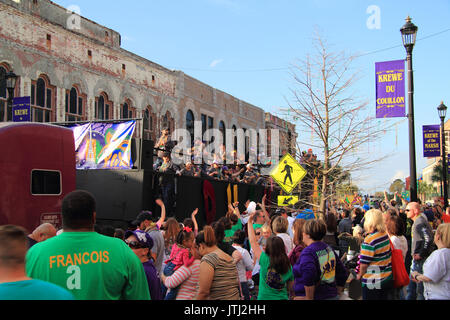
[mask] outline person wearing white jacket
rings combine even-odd
[[[233,239],[233,247],[241,253],[242,259],[238,262],[236,266],[238,271],[239,279],[241,286],[241,294],[244,300],[250,300],[250,295],[249,291],[247,275],[246,276],[247,271],[251,271],[254,266],[253,260],[250,255],[247,249],[243,248],[245,241],[246,236],[245,232],[241,230],[237,230],[234,234]]]

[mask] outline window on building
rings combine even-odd
[[[247,129],[245,128],[243,128],[244,133],[245,145],[245,151],[244,151],[245,153],[246,161],[248,161],[249,151],[249,137],[247,133]]]
[[[445,140],[446,154],[450,154],[450,131],[444,131]]]
[[[10,115],[11,113],[9,109],[8,111],[8,106],[7,102],[8,98],[8,94],[6,86],[6,81],[5,76],[8,71],[9,71],[5,66],[1,65],[0,66],[0,122],[12,120]]]
[[[237,128],[234,124],[232,127],[234,138],[234,145],[233,147],[235,151],[237,151],[238,145],[237,130]]]
[[[136,110],[131,106],[131,102],[127,99],[122,105],[121,112],[121,119],[131,119],[135,118],[135,114]]]
[[[191,144],[191,148],[194,144],[194,124],[195,120],[193,112],[190,110],[189,109],[186,115],[186,130],[189,132],[190,136]]]
[[[220,121],[219,125],[219,129],[222,135],[222,142],[225,146],[226,144],[226,130],[224,121]]]
[[[85,114],[85,107],[86,95],[82,93],[81,95],[76,85],[66,92],[66,121],[82,121],[86,119]]]
[[[175,121],[170,112],[171,111],[167,111],[161,118],[160,126],[160,130],[164,129],[165,128],[169,128],[171,134],[172,133],[173,133],[175,125]]]
[[[155,122],[156,117],[152,110],[152,106],[149,106],[144,110],[143,115],[144,136],[144,139],[148,140],[152,140],[155,141],[156,137],[155,126]]]
[[[55,94],[56,88],[50,84],[49,79],[45,76],[40,76],[36,81],[32,81],[31,88],[31,116],[33,122],[51,122],[55,121],[56,116],[55,107]]]
[[[205,114],[201,114],[202,130],[202,139],[207,129],[207,116]]]
[[[288,140],[287,138],[288,142],[287,140],[288,146],[288,153],[292,155],[293,151],[292,146],[292,132],[290,131],[288,131]]]
[[[210,117],[208,117],[208,129],[213,129],[214,127],[214,118]],[[208,139],[210,142],[214,142],[214,136],[211,135]]]
[[[95,106],[95,119],[98,120],[108,120],[112,118],[113,102],[109,101],[108,96],[106,93],[102,92],[96,99]]]

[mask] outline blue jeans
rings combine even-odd
[[[423,283],[415,283],[415,282],[411,280],[407,288],[407,293],[406,300],[425,300],[424,297],[424,287]],[[423,274],[423,269],[424,259],[420,260],[412,260],[410,272],[416,271],[422,274]]]
[[[176,265],[171,262],[170,262],[165,266],[164,271],[164,275],[167,277],[173,275],[175,266]],[[179,287],[171,289],[167,292],[167,293],[164,300],[176,300],[176,298],[178,291]]]

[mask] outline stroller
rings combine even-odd
[[[360,300],[362,296],[362,287],[361,280],[356,280],[357,276],[359,267],[359,253],[355,251],[349,250],[349,252],[344,254],[342,258],[345,267],[350,273],[349,280],[347,281],[346,288],[348,291],[348,295],[350,299],[356,300]]]

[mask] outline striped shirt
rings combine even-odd
[[[209,264],[214,270],[214,274],[210,289],[209,300],[240,300],[240,284],[236,264],[232,261],[227,261],[221,258],[215,253],[211,253],[204,256],[201,261]]]
[[[167,277],[164,283],[167,288],[171,289],[180,286],[177,295],[176,300],[194,300],[198,294],[199,284],[200,264],[200,260],[196,259],[189,267],[184,266],[184,265],[177,269],[171,277]]]
[[[367,287],[369,289],[381,289],[393,279],[392,272],[390,242],[389,237],[386,232],[376,232],[367,236],[364,241],[361,248],[360,263],[363,264],[369,265],[367,270],[362,279],[362,285]]]

